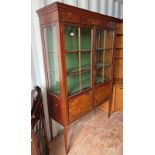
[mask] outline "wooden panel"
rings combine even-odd
[[[118,22],[117,27],[116,33],[119,34],[123,34],[123,23],[119,23]]]
[[[115,59],[114,62],[114,78],[123,78],[123,59]]]
[[[123,48],[123,36],[117,36],[116,39],[116,43],[115,47],[118,48]]]
[[[117,84],[119,85],[114,85],[113,98],[113,102],[112,103],[114,111],[122,111],[123,109],[123,84]]]
[[[80,14],[76,14],[74,11],[74,13],[68,12],[62,11],[64,12],[61,12],[60,16],[60,20],[64,22],[72,23],[81,24],[88,25],[92,25],[103,26],[104,24],[104,27],[112,28],[116,28],[116,24],[113,22],[109,22],[102,20],[98,20],[95,18],[90,18],[86,16],[84,17],[86,18],[81,18],[81,15]]]
[[[49,113],[51,117],[57,121],[62,124],[62,119],[61,112],[60,101],[59,97],[56,96],[48,92],[47,96],[48,98],[48,103]]]
[[[123,58],[123,49],[115,49],[114,56],[114,58]]]
[[[95,88],[95,94],[94,99],[95,101],[94,102],[95,106],[101,104],[102,103],[108,99],[110,94],[110,87],[109,82],[108,84],[102,85],[98,87],[97,85]]]
[[[58,12],[57,11],[53,11],[52,14],[47,14],[42,16],[41,15],[39,19],[40,21],[40,25],[44,24],[48,24],[53,23],[58,20]]]
[[[81,116],[87,112],[91,109],[92,109],[92,92],[90,91],[73,97],[69,100],[69,121],[71,122],[77,119]]]

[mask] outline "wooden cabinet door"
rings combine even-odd
[[[85,92],[81,94],[76,95],[69,99],[69,122],[72,122],[76,120],[86,113],[87,112],[92,109],[92,91],[87,91],[89,92]]]
[[[95,87],[94,96],[94,105],[96,106],[103,103],[105,101],[109,99],[110,95],[110,91],[111,83],[108,83],[103,85],[97,86]]]

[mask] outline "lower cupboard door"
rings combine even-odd
[[[84,92],[86,93],[79,94],[69,99],[69,122],[72,122],[76,120],[86,113],[87,112],[92,109],[92,92],[90,91],[88,92]]]
[[[105,84],[95,88],[95,94],[94,98],[95,102],[95,106],[96,106],[102,103],[107,100],[110,96],[110,83],[106,84]]]

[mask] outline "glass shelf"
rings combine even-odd
[[[113,64],[109,64],[97,63],[99,64],[95,64],[95,69],[99,69],[105,67],[111,67],[112,65]]]
[[[99,48],[94,50],[98,51],[109,51],[114,49],[112,48]]]
[[[84,52],[91,51],[91,49],[82,49],[79,51]]]
[[[86,65],[81,65],[81,71],[91,70],[90,69],[90,64],[84,64]]]
[[[80,51],[78,50],[68,50],[64,52],[69,53],[74,53],[75,51],[75,53]]]
[[[90,65],[87,65],[83,66],[83,68],[81,68],[80,72],[78,67],[71,70],[67,70],[67,76],[72,76],[77,74],[86,72],[90,71]]]

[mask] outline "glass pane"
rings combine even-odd
[[[95,83],[102,83],[103,81],[103,68],[102,68],[95,70]]]
[[[50,86],[50,88],[49,88],[51,92],[57,95],[61,94],[60,93],[60,82],[58,78],[59,78],[59,73],[54,71],[49,71],[49,79],[50,77],[49,81],[51,81]]]
[[[110,65],[112,65],[112,50],[105,50],[104,60],[104,64],[105,66]]]
[[[54,26],[46,28],[45,29],[45,35],[46,47],[48,51],[50,51],[57,50],[57,46],[56,43],[57,45],[56,32],[56,27]]]
[[[54,72],[59,70],[58,65],[58,56],[57,52],[47,52],[48,56],[47,54],[48,58],[48,61],[49,71],[53,71]],[[59,80],[59,77],[58,78]]]
[[[96,49],[98,49],[102,48],[103,50],[105,43],[104,38],[105,34],[105,30],[103,29],[97,29],[96,32]]]
[[[79,70],[79,53],[77,52],[69,52],[71,53],[66,53],[66,68],[67,74],[74,72],[80,71]]]
[[[105,49],[112,48],[113,48],[113,42],[114,32],[111,30],[106,30],[105,41]]]
[[[111,73],[112,67],[105,67],[104,70],[104,81],[108,81],[111,80]]]
[[[73,26],[66,26],[64,27],[65,39],[65,50],[78,50],[78,28]]]
[[[75,75],[73,76],[67,76],[67,89],[68,95],[71,95],[78,92],[80,90],[79,85],[79,75]]]
[[[96,50],[95,55],[95,68],[98,68],[103,67],[104,64],[104,60],[105,58],[103,50]]]
[[[85,72],[81,74],[82,82],[82,89],[89,88],[90,86],[90,80],[91,82],[90,75],[90,71],[86,72]]]
[[[48,76],[49,84],[49,88],[51,91],[53,93],[57,95],[61,94],[60,93],[60,84],[59,73],[58,58],[57,45],[56,30],[56,26],[50,26],[52,27],[48,27],[44,29],[45,44],[46,48],[47,63],[48,67]]]
[[[81,35],[81,50],[86,49],[91,49],[91,29],[87,28],[82,28],[80,29]]]
[[[112,70],[111,66],[107,66],[109,67],[103,67],[95,70],[95,81],[96,85],[98,83],[103,83],[107,81],[111,80],[111,68]]]
[[[89,51],[85,51],[81,52],[81,70],[85,70],[90,69],[91,61],[91,52]]]
[[[101,29],[97,29],[96,32],[96,43],[95,60],[95,83],[103,83],[111,79],[111,68],[112,62],[113,42],[113,38],[114,32],[111,30]]]

